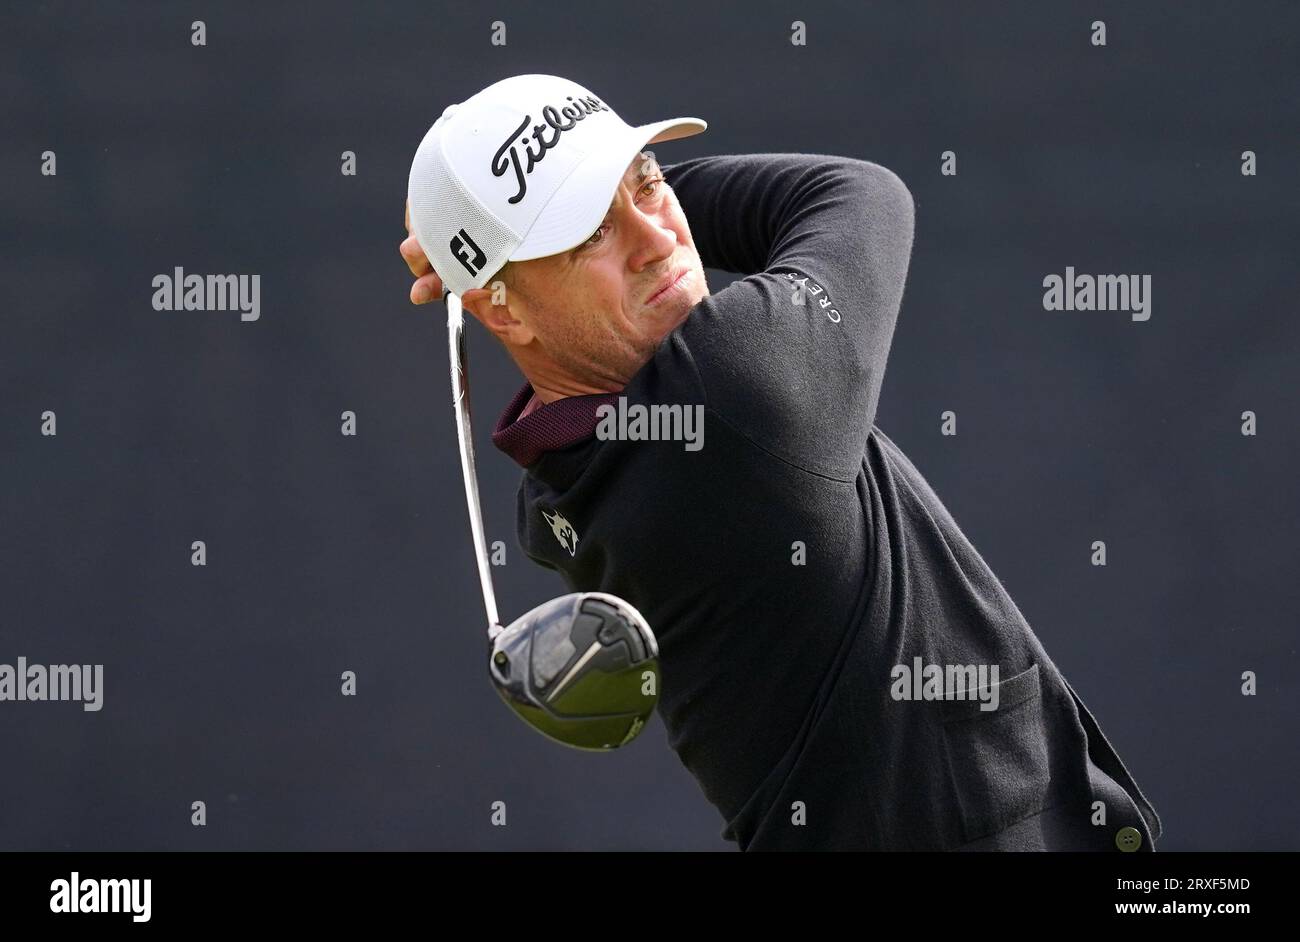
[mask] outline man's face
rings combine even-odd
[[[544,258],[512,263],[506,301],[512,323],[500,332],[507,345],[526,346],[534,366],[539,356],[558,374],[561,385],[573,384],[575,389],[620,390],[651,357],[663,338],[685,319],[691,308],[709,293],[702,266],[686,218],[654,159],[639,155],[628,168],[603,222],[587,241],[572,250]],[[665,284],[680,275],[674,286],[661,292]]]

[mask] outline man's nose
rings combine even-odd
[[[662,213],[645,213],[633,209],[630,234],[633,240],[634,250],[628,262],[633,271],[640,271],[672,256],[676,250],[678,242],[677,235]]]

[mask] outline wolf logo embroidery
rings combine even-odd
[[[543,515],[547,521],[560,545],[568,551],[571,556],[575,556],[578,537],[573,527],[558,511],[552,514],[542,510]]]

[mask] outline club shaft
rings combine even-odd
[[[460,457],[468,509],[485,608],[488,622],[488,637],[493,638],[501,629],[491,575],[478,490],[472,433],[467,353],[464,332],[463,311],[460,298],[450,291],[445,297],[448,314],[448,324],[450,371]]]

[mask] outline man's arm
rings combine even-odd
[[[837,475],[852,475],[873,422],[908,268],[914,231],[914,206],[910,192],[894,173],[877,164],[845,157],[799,154],[751,154],[695,158],[663,167],[665,177],[682,206],[704,266],[749,276],[704,301],[682,330],[701,372],[710,404],[760,444],[808,470]]]

